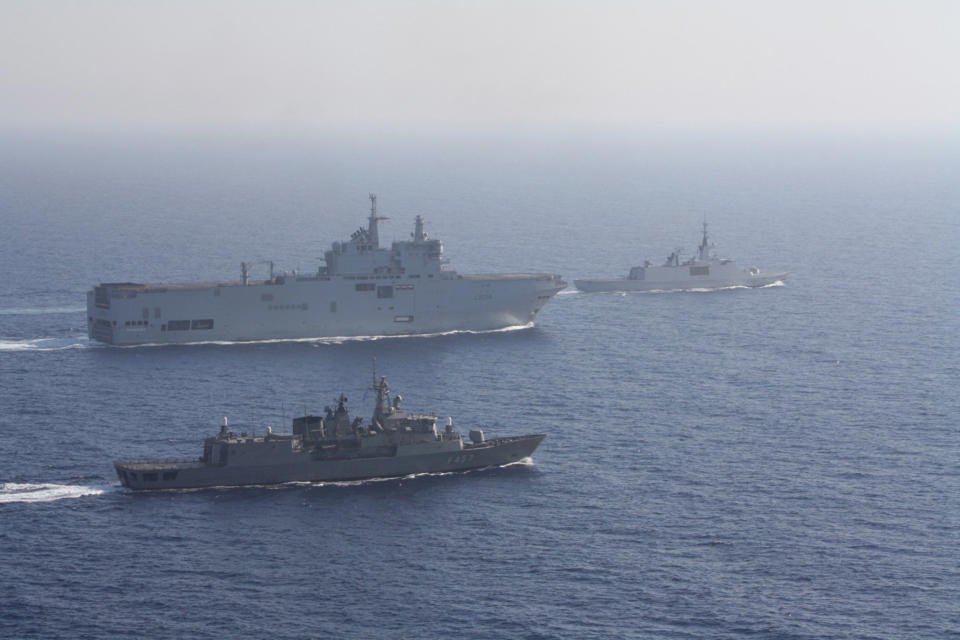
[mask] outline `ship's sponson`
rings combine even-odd
[[[243,263],[241,281],[168,284],[104,283],[87,292],[89,338],[110,344],[176,343],[392,335],[430,334],[461,330],[488,330],[530,325],[544,304],[567,284],[557,274],[523,273],[465,275],[444,267],[442,243],[436,239],[428,239],[418,215],[411,240],[394,242],[389,249],[379,247],[378,217],[373,206],[366,228],[360,228],[347,242],[335,242],[325,254],[325,264],[312,273],[275,273],[271,262],[267,279],[254,280],[248,275],[254,264]]]

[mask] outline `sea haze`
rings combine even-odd
[[[451,135],[306,133],[269,135],[4,136],[0,153],[0,637],[397,638],[960,638],[960,438],[958,433],[960,365],[960,146],[955,135],[548,133]],[[616,277],[647,258],[659,262],[678,246],[691,254],[705,218],[719,253],[747,265],[790,272],[784,284],[757,290],[587,295],[566,289],[544,308],[534,328],[507,332],[404,338],[125,348],[97,346],[86,339],[85,293],[95,282],[239,279],[240,261],[275,259],[279,268],[314,271],[325,248],[364,224],[370,191],[379,194],[385,240],[407,238],[419,213],[459,272],[546,271],[573,277]],[[343,391],[355,413],[369,417],[372,358],[410,407],[452,416],[460,431],[480,426],[490,435],[548,433],[531,462],[500,469],[363,482],[134,494],[117,486],[113,458],[193,456],[226,415],[237,430],[288,429],[291,416],[321,409]]]

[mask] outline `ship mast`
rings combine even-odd
[[[368,240],[375,248],[379,248],[379,242],[378,221],[390,219],[387,217],[377,215],[377,195],[371,193],[369,195],[371,202],[371,211],[368,219],[369,223],[368,228]]]
[[[385,377],[381,377],[378,383],[376,371],[376,359],[374,356],[373,361],[373,366],[372,389],[377,393],[375,410],[373,418],[374,425],[379,422],[381,418],[389,414],[391,409],[389,393],[389,386]]]
[[[705,261],[709,259],[709,247],[707,229],[707,223],[704,219],[703,226],[703,234],[702,241],[699,247],[698,257],[700,260]]]

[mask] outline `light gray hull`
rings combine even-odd
[[[529,325],[545,303],[566,285],[559,277],[551,274],[513,274],[492,276],[461,276],[414,279],[410,278],[288,277],[282,283],[266,282],[176,286],[102,285],[87,294],[89,336],[92,340],[119,345],[154,344],[430,334],[467,330],[482,331]]]
[[[115,467],[123,485],[135,490],[181,489],[226,486],[269,485],[296,482],[338,481],[405,476],[410,474],[458,471],[513,463],[530,456],[544,438],[543,434],[493,439],[476,445],[468,445],[458,450],[443,450],[422,453],[363,458],[313,459],[310,451],[290,452],[288,456],[263,463],[245,465],[241,463],[220,465],[197,462],[115,462]]]
[[[712,290],[735,287],[761,287],[771,285],[786,278],[786,272],[764,272],[755,267],[747,269],[739,268],[734,260],[718,257],[710,252],[713,247],[708,241],[707,224],[704,220],[702,239],[695,257],[682,261],[679,249],[670,254],[663,265],[654,265],[647,261],[641,266],[633,266],[625,278],[596,280],[574,280],[575,287],[584,292],[666,291]]]
[[[694,277],[656,280],[641,280],[625,278],[602,280],[574,280],[575,287],[579,290],[585,292],[648,291],[684,291],[706,289],[718,289],[741,286],[752,287],[760,287],[767,286],[786,279],[787,273],[761,273],[748,277],[719,279]]]

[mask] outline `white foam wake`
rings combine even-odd
[[[652,294],[675,293],[704,293],[745,289],[760,289],[785,286],[784,281],[777,281],[770,284],[754,287],[747,285],[736,285],[712,287],[683,288],[665,289],[629,290],[617,291],[620,295],[633,294]]]
[[[372,336],[342,337],[318,338],[308,339],[309,342],[338,344],[353,341],[373,341],[386,339],[405,338],[428,338],[458,335],[480,335],[502,333],[506,333],[524,330],[534,327],[534,322],[487,330],[453,330],[442,332],[418,334],[403,334]]]
[[[264,485],[257,484],[232,486],[230,485],[180,489],[161,489],[156,491],[176,493],[188,493],[212,490],[225,491],[236,491],[253,489],[272,490],[282,490],[294,487],[312,487],[316,488],[331,487],[339,487],[343,488],[364,486],[410,480],[425,477],[442,477],[456,475],[463,475],[486,471],[492,469],[524,466],[533,468],[534,464],[532,457],[528,456],[519,460],[501,465],[494,465],[454,471],[412,473],[404,476],[377,477],[352,480],[302,481],[293,481],[276,484]],[[115,490],[124,490],[118,486]]]
[[[94,485],[90,486],[78,485],[68,485],[47,483],[43,484],[11,483],[0,483],[0,504],[7,503],[46,502],[102,494],[120,489],[119,485]]]
[[[528,456],[519,460],[501,465],[493,465],[453,471],[421,472],[409,474],[404,476],[383,478],[370,478],[358,480],[346,481],[325,481],[309,483],[297,483],[313,486],[340,486],[344,487],[353,486],[383,482],[400,481],[426,477],[442,477],[454,475],[464,475],[477,472],[483,472],[491,469],[512,467],[517,466],[534,466],[533,458]]]
[[[147,343],[135,345],[95,345],[113,348],[133,348],[156,347],[210,345],[224,346],[237,345],[256,345],[290,343],[327,344],[340,344],[352,342],[362,342],[395,339],[415,339],[459,335],[477,335],[503,333],[525,330],[534,327],[534,322],[487,330],[454,330],[432,333],[378,335],[366,336],[343,336],[249,340],[234,341],[230,340],[216,340],[173,343]]]
[[[504,333],[525,330],[535,326],[531,323],[488,330],[455,330],[425,334],[401,334],[366,336],[351,336],[292,338],[235,341],[218,340],[172,343],[148,343],[133,345],[110,345],[91,341],[85,336],[62,338],[39,338],[20,340],[0,340],[0,351],[54,351],[68,349],[100,348],[129,349],[156,347],[211,345],[219,346],[277,344],[282,343],[335,344],[393,339],[426,338],[459,335],[475,335]]]
[[[57,314],[79,313],[87,310],[83,307],[52,307],[48,308],[38,307],[32,308],[14,308],[0,309],[0,316],[9,315],[34,315]]]
[[[86,307],[13,307],[9,309],[0,309],[0,316],[39,316],[58,313],[81,313],[87,310]]]
[[[68,349],[75,349],[95,347],[100,345],[92,344],[86,336],[74,336],[76,337],[56,338],[38,338],[22,340],[0,340],[0,352],[7,351],[54,351]]]

